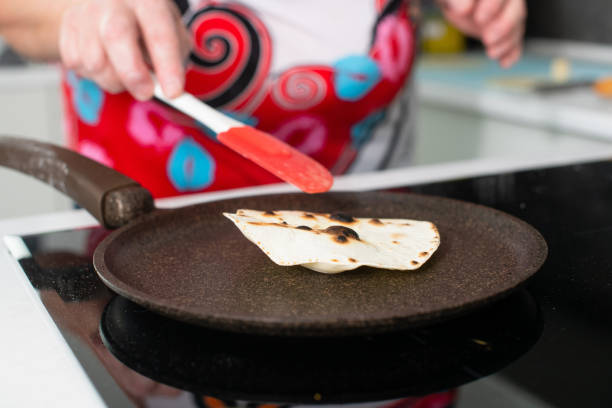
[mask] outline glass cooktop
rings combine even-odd
[[[540,231],[549,245],[549,258],[541,270],[522,288],[502,300],[460,317],[418,328],[377,335],[334,338],[283,338],[228,333],[191,325],[160,316],[108,291],[98,278],[91,263],[92,252],[108,232],[98,227],[10,238],[6,242],[80,363],[108,406],[179,407],[243,407],[345,404],[382,407],[561,407],[612,406],[612,392],[608,384],[612,375],[612,252],[609,248],[612,236],[612,162],[602,162],[394,189],[404,193],[416,192],[457,198],[497,208],[527,221]]]

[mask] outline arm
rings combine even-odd
[[[524,32],[526,13],[525,0],[438,0],[448,21],[466,34],[481,39],[490,58],[498,60],[503,67],[509,67],[519,59],[522,52],[522,41]]]
[[[56,0],[52,1],[40,0],[1,0],[0,5],[0,36],[18,52],[28,58],[36,60],[59,61],[59,50],[57,41],[59,30],[59,26],[63,12],[72,5],[76,4],[80,0]]]
[[[182,60],[190,50],[190,40],[175,4],[169,0],[0,0],[0,35],[19,52],[30,58],[62,62],[66,68],[71,69],[80,75],[92,79],[108,92],[115,93],[127,90],[136,98],[142,100],[152,98],[153,84],[150,71],[155,72],[167,97],[177,97],[183,90],[185,73]]]

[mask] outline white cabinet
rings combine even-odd
[[[501,119],[475,111],[470,111],[441,103],[432,102],[421,99],[418,105],[416,137],[411,165],[420,165],[488,158],[511,158],[540,157],[544,159],[551,159],[573,155],[583,156],[583,155],[612,149],[612,141],[581,135],[575,132],[528,125],[519,121],[512,121]]]
[[[35,65],[24,67],[0,67],[0,134],[25,137],[59,144],[63,143],[61,119],[61,104],[59,83],[60,71],[58,67],[46,65]],[[61,194],[39,181],[7,169],[0,167],[0,219],[67,209],[71,208],[71,201]]]

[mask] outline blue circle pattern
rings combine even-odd
[[[93,81],[83,78],[78,78],[72,71],[68,71],[68,82],[72,88],[72,103],[80,119],[84,122],[90,125],[96,125],[99,121],[101,109],[104,102],[104,93]]]
[[[211,155],[200,145],[192,139],[188,137],[177,144],[173,150],[167,162],[167,173],[170,180],[174,187],[180,192],[195,191],[203,189],[209,186],[214,181],[215,163]]]
[[[368,93],[381,79],[381,73],[379,67],[373,59],[367,56],[361,55],[350,55],[339,60],[334,63],[334,85],[336,93],[339,99],[349,101],[355,101],[360,99]]]
[[[359,149],[370,137],[375,127],[381,122],[385,115],[385,110],[379,110],[367,116],[362,120],[351,127],[350,133],[351,137],[352,145],[354,148]]]

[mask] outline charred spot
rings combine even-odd
[[[283,220],[282,223],[284,225],[288,225],[288,223],[287,222]]]
[[[343,235],[338,235],[334,238],[336,242],[342,243],[346,243],[348,240],[348,238]]]
[[[411,263],[413,265],[417,265],[420,263],[414,260],[412,260]]]
[[[264,215],[269,216],[276,216],[277,214],[273,211],[266,211],[262,214]]]
[[[324,232],[335,235],[351,238],[358,240],[359,240],[359,237],[357,233],[352,229],[344,226],[335,225],[329,227],[324,230]]]
[[[356,263],[357,261],[353,258],[349,258],[349,260],[348,258],[349,262]]]
[[[419,256],[423,257],[428,255],[428,252],[424,251],[425,252],[420,252]]]
[[[304,218],[311,219],[316,217],[312,214],[308,213],[305,213],[301,216]]]
[[[333,213],[328,217],[332,220],[334,220],[346,223],[351,223],[355,222],[355,219],[351,216],[347,214],[338,212],[339,213]]]
[[[392,243],[395,244],[399,244],[399,241],[393,240]]]
[[[269,226],[282,227],[286,227],[285,225],[277,223],[271,222],[263,222],[251,221],[247,221],[247,223],[251,225],[262,226]]]
[[[304,225],[300,225],[295,228],[303,230],[310,231],[313,229],[309,227]]]
[[[405,223],[401,225],[405,226],[411,226],[411,224],[409,223]]]
[[[375,225],[383,225],[383,223],[380,219],[376,218],[374,218],[370,220],[369,223]]]

